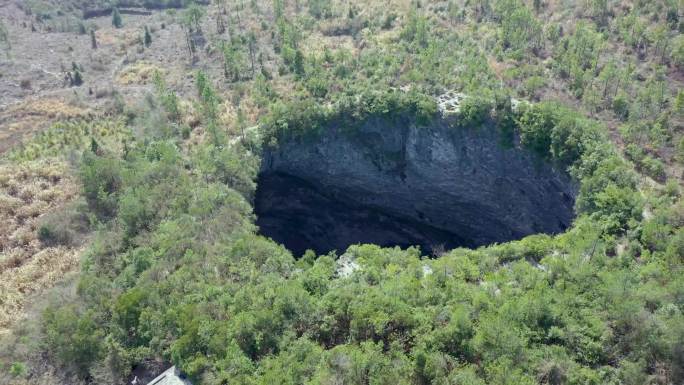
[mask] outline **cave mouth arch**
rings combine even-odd
[[[546,164],[533,154],[516,146],[503,146],[495,126],[463,128],[443,119],[435,120],[426,127],[419,127],[408,117],[369,118],[352,131],[332,125],[311,137],[282,139],[277,147],[268,147],[264,150],[254,203],[260,233],[283,245],[299,257],[309,248],[321,255],[337,249],[339,254],[352,244],[371,243],[385,247],[398,246],[402,247],[419,246],[424,255],[433,255],[457,247],[475,247],[518,239],[534,233],[556,234],[565,230],[572,224],[577,186],[566,173]]]

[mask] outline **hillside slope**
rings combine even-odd
[[[684,6],[681,1],[548,0],[414,1],[265,0],[196,2],[191,1],[0,1],[0,279],[0,384],[122,383],[150,379],[173,363],[196,384],[682,384],[684,377],[684,205],[681,194],[684,160]],[[459,96],[447,115],[438,104],[439,95]],[[370,240],[388,247],[355,244]]]

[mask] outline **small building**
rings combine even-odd
[[[192,383],[182,376],[179,370],[174,366],[172,366],[148,383],[147,385],[192,385]]]

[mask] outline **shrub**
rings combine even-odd
[[[681,162],[684,162],[684,137],[681,137],[679,141],[676,146],[676,155],[677,159]]]
[[[612,105],[612,109],[619,119],[624,121],[628,118],[629,114],[629,103],[627,100],[627,96],[623,93],[619,93],[613,100]]]
[[[626,187],[619,187],[614,184],[610,184],[604,190],[597,193],[595,197],[596,210],[592,213],[592,217],[600,223],[607,234],[618,234],[627,229],[630,222],[641,219],[641,214],[643,206],[643,202],[638,192]]]
[[[468,96],[461,103],[459,116],[460,118],[459,125],[463,127],[469,127],[478,126],[484,123],[489,116],[493,107],[491,101],[483,97],[473,96]]]
[[[38,229],[38,238],[44,246],[55,246],[59,245],[66,246],[72,246],[80,243],[80,236],[88,231],[89,227],[88,219],[85,213],[82,212],[82,208],[77,205],[69,205],[56,212],[50,214],[45,217]]]
[[[152,42],[152,37],[149,29],[146,25],[144,28],[144,39],[143,39],[145,47],[150,47],[150,46]]]
[[[119,8],[114,7],[112,13],[112,25],[116,28],[121,28],[123,27],[123,23],[121,15],[118,9]]]
[[[62,245],[66,245],[71,243],[71,235],[66,228],[60,227],[56,227],[55,225],[46,223],[40,226],[38,230],[38,237],[41,242],[42,243],[47,246]]]
[[[665,181],[666,175],[664,164],[660,160],[656,159],[649,155],[641,148],[632,143],[625,147],[625,156],[635,164],[638,170],[658,181]]]
[[[437,105],[433,99],[422,95],[414,96],[414,100],[416,112],[416,120],[419,125],[426,125],[430,123],[436,117],[438,110]]]
[[[525,94],[538,100],[537,93],[538,91],[546,86],[546,82],[544,78],[540,76],[533,76],[526,79],[523,84],[523,89],[525,92]]]
[[[550,103],[541,103],[533,106],[525,110],[518,121],[518,126],[521,144],[543,157],[548,157],[550,154],[552,132],[557,122],[556,111],[556,106]]]
[[[58,309],[48,308],[43,315],[43,327],[45,334],[45,340],[48,350],[64,367],[72,369],[82,378],[86,377],[89,369],[93,363],[100,359],[102,351],[101,344],[103,333],[98,327],[91,313],[82,313],[74,306],[66,306]]]
[[[9,371],[12,376],[17,377],[23,377],[26,373],[27,369],[25,364],[22,362],[14,362],[10,367]]]
[[[661,161],[650,156],[645,156],[642,160],[640,165],[642,170],[648,175],[654,179],[658,181],[664,181],[666,178],[665,168],[663,163]]]
[[[84,153],[81,167],[80,174],[83,185],[84,195],[91,210],[99,217],[104,219],[113,217],[116,213],[118,194],[122,183],[121,166],[119,161],[115,159],[97,156],[91,152],[88,151]]]
[[[317,19],[328,18],[332,16],[332,2],[329,0],[308,0],[308,9],[310,14]]]

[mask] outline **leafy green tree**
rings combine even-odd
[[[113,159],[96,156],[95,154],[87,152],[83,156],[80,173],[86,200],[91,210],[101,218],[110,218],[115,215],[118,204],[118,196],[122,183],[121,168],[119,162]]]
[[[550,104],[541,104],[527,109],[519,119],[519,127],[521,144],[531,149],[540,155],[545,157],[549,155],[551,146],[553,128],[555,127],[556,121],[554,106]]]
[[[194,59],[197,49],[195,41],[195,35],[202,35],[201,23],[205,13],[203,8],[193,2],[185,10],[180,16],[180,23],[184,32],[187,47],[190,58]]]
[[[641,236],[642,243],[652,251],[663,251],[667,246],[667,241],[669,240],[671,231],[672,230],[670,226],[656,219],[643,223],[643,225]]]
[[[229,148],[222,148],[214,146],[202,149],[195,154],[195,159],[198,169],[208,180],[222,183],[227,185],[244,196],[251,199],[256,186],[255,177],[258,167],[258,161],[252,157]]]
[[[411,9],[408,15],[408,19],[401,33],[401,37],[406,40],[414,43],[421,47],[427,47],[430,38],[429,34],[430,28],[427,18],[424,16],[419,14],[415,9]]]
[[[293,70],[296,75],[300,76],[304,76],[305,74],[304,61],[305,61],[304,56],[300,50],[296,50],[295,53],[293,64]]]
[[[275,16],[275,20],[278,21],[283,16],[284,8],[284,0],[273,0],[273,12]]]
[[[561,77],[571,79],[570,87],[577,97],[581,97],[587,82],[588,78],[593,78],[592,72],[597,68],[598,62],[605,39],[602,34],[596,32],[594,27],[586,23],[579,22],[573,34],[565,37],[557,46],[555,54],[556,67]]]
[[[590,0],[589,3],[591,15],[596,19],[599,26],[606,26],[607,22],[607,18],[610,11],[608,4],[608,0]]]
[[[605,231],[610,234],[615,234],[620,233],[626,230],[631,221],[635,221],[641,218],[641,212],[643,205],[638,193],[629,188],[619,187],[614,184],[610,184],[604,190],[597,193],[595,200],[596,210],[593,215],[604,227]]]
[[[240,46],[236,43],[230,42],[232,43],[224,43],[223,46],[224,68],[224,75],[227,80],[233,82],[240,80],[240,76],[244,63],[244,58]]]
[[[183,17],[184,24],[191,30],[201,33],[201,23],[205,13],[204,9],[195,3],[193,2],[188,6],[184,12]]]
[[[70,84],[71,86],[75,86],[77,87],[82,85],[83,83],[83,77],[81,73],[81,69],[78,67],[76,67],[71,71],[70,76]]]
[[[530,50],[535,52],[541,48],[542,42],[542,29],[540,24],[526,6],[520,4],[513,7],[505,13],[501,14],[501,31],[504,48],[515,50]]]
[[[458,123],[465,127],[472,126],[478,126],[484,123],[489,116],[492,104],[483,98],[476,96],[468,96],[460,103],[460,116],[462,120]]]
[[[615,96],[612,102],[612,108],[614,112],[620,120],[624,121],[628,118],[629,114],[629,104],[627,100],[627,95],[624,93],[620,93]]]
[[[54,355],[56,359],[66,367],[71,368],[83,379],[87,376],[91,365],[100,359],[102,352],[102,341],[103,335],[95,321],[92,313],[82,313],[73,306],[66,306],[60,309],[48,308],[43,315],[43,325],[47,345],[50,353]]]
[[[153,75],[153,84],[154,84],[157,97],[160,101],[170,121],[178,123],[181,118],[181,112],[179,100],[175,92],[169,89],[164,78],[158,70]]]
[[[215,122],[218,117],[218,109],[220,102],[220,100],[214,88],[210,83],[209,79],[205,73],[199,70],[196,75],[196,86],[204,119],[208,122]]]
[[[669,44],[670,44],[669,33],[669,29],[667,25],[659,25],[648,36],[654,49],[654,55],[658,58],[661,63],[665,61],[670,51]]]
[[[524,360],[523,354],[525,350],[526,338],[521,332],[520,328],[515,325],[515,321],[511,319],[505,314],[498,315],[492,314],[488,314],[481,320],[480,325],[476,330],[473,340],[473,345],[476,350],[483,358],[489,362],[494,362],[501,359],[516,361]]]
[[[328,18],[332,16],[332,2],[329,0],[308,0],[308,9],[310,14],[314,17],[318,19],[324,18]]]

